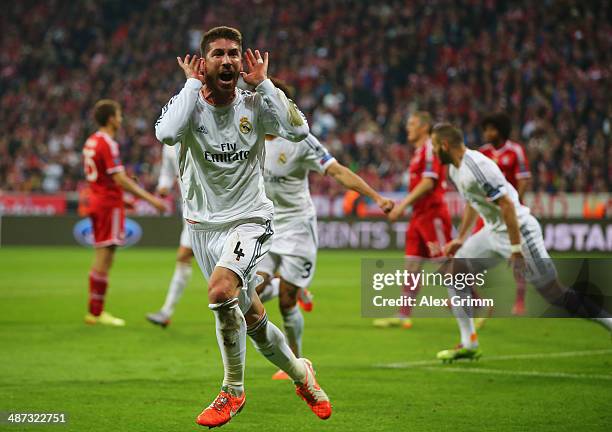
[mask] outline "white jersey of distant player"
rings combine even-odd
[[[162,145],[162,158],[158,183],[158,189],[166,189],[171,190],[177,180],[178,172],[178,165],[176,153],[177,148],[165,145]],[[186,221],[183,218],[183,227],[180,236],[179,245],[190,250],[192,246]]]
[[[506,231],[506,225],[501,215],[500,207],[494,201],[506,194],[514,204],[519,225],[525,222],[530,213],[529,209],[520,203],[517,191],[505,178],[496,163],[481,153],[477,151],[467,149],[463,157],[461,164],[458,169],[453,165],[449,165],[449,176],[462,196],[483,218],[487,227],[494,231]]]
[[[306,139],[296,144],[280,137],[275,138],[266,142],[266,154],[264,168],[264,174],[266,194],[273,201],[275,214],[274,221],[277,228],[285,222],[291,220],[312,218],[316,216],[315,208],[310,195],[308,179],[308,174],[311,170],[323,174],[330,165],[335,162],[335,159],[313,134],[309,134]]]
[[[506,194],[513,202],[518,220],[521,237],[521,251],[526,260],[527,270],[525,274],[526,280],[537,285],[545,285],[556,278],[556,270],[545,247],[541,229],[537,220],[530,213],[529,209],[520,203],[517,191],[505,178],[496,163],[478,151],[466,150],[459,168],[449,165],[449,176],[465,200],[485,219],[485,227],[469,238],[456,254],[455,258],[509,258],[512,252],[506,224],[502,217],[499,206],[493,202]],[[470,263],[477,267],[488,268],[495,264],[493,260],[484,261]]]
[[[158,189],[172,189],[178,177],[178,165],[176,153],[177,148],[166,145],[162,145],[162,157],[158,182]]]
[[[183,217],[214,228],[234,222],[258,218],[269,220],[273,217],[273,206],[265,194],[262,171],[263,167],[265,133],[296,140],[302,139],[308,134],[308,127],[304,117],[293,104],[268,79],[261,83],[255,92],[236,89],[235,98],[229,105],[221,107],[210,105],[202,96],[200,91],[202,84],[198,79],[189,78],[179,94],[173,97],[163,109],[155,127],[157,138],[167,145],[179,144],[178,156],[179,178],[183,201]],[[275,115],[280,112],[288,115]]]

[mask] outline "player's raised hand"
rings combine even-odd
[[[251,49],[247,49],[245,56],[246,63],[248,72],[241,72],[241,76],[246,83],[253,86],[257,86],[267,78],[268,62],[269,54],[265,51],[263,59],[258,49],[253,53]]]
[[[192,55],[187,54],[184,59],[177,57],[177,62],[181,68],[184,72],[187,79],[194,78],[199,80],[204,84],[205,76],[205,59],[200,57],[197,55],[190,56]]]
[[[463,245],[463,240],[458,239],[456,238],[451,241],[444,246],[444,255],[446,256],[453,257],[456,253]]]

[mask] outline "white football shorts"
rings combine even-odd
[[[286,281],[300,288],[309,287],[315,273],[318,242],[316,217],[305,219],[295,220],[281,224],[275,225],[275,233],[269,253],[265,256],[256,270],[273,276],[277,273]]]
[[[237,222],[212,229],[197,223],[188,223],[192,246],[195,258],[208,282],[216,266],[224,267],[230,269],[240,278],[242,288],[238,296],[240,307],[243,313],[247,312],[251,305],[251,298],[256,286],[255,270],[258,264],[270,248],[271,243],[270,239],[274,233],[271,221],[266,221],[261,218]]]
[[[544,285],[557,278],[557,273],[549,253],[546,249],[540,225],[535,217],[528,215],[520,226],[522,252],[527,267],[525,276],[527,281],[537,286]],[[478,260],[469,263],[477,263],[480,271],[497,263],[496,258],[501,262],[510,258],[511,254],[510,242],[507,231],[493,231],[485,226],[479,231],[470,237],[458,251],[454,258],[474,259]]]

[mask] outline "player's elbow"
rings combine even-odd
[[[301,131],[292,135],[292,136],[290,139],[290,141],[297,143],[302,141],[306,139],[308,135],[308,129],[305,129],[307,130],[303,132]]]
[[[511,215],[515,215],[515,207],[513,203],[507,196],[503,196],[497,202],[500,208],[501,213],[506,221],[507,220]]]
[[[125,188],[127,177],[125,173],[126,172],[121,171],[112,175],[112,178],[114,182],[122,188]]]
[[[166,145],[173,146],[175,145],[178,140],[178,139],[175,135],[171,134],[156,134],[157,139],[162,143]]]
[[[300,141],[306,139],[309,134],[309,127],[307,123],[305,122],[303,126],[301,126],[297,133],[298,139]]]
[[[172,146],[175,145],[178,140],[178,136],[169,129],[164,127],[156,126],[155,129],[155,133],[157,140],[166,145]]]
[[[293,126],[290,135],[289,140],[296,143],[302,141],[306,139],[309,133],[309,128],[308,124],[304,121],[302,125],[298,126]]]
[[[347,168],[339,163],[339,162],[336,161],[332,163],[327,168],[325,172],[325,174],[331,176],[334,180],[342,182],[341,181],[346,173]]]

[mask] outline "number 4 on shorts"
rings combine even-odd
[[[246,255],[243,253],[243,249],[240,248],[241,243],[242,242],[238,241],[235,247],[234,252],[236,255],[236,261],[239,261],[241,257],[243,257]]]

